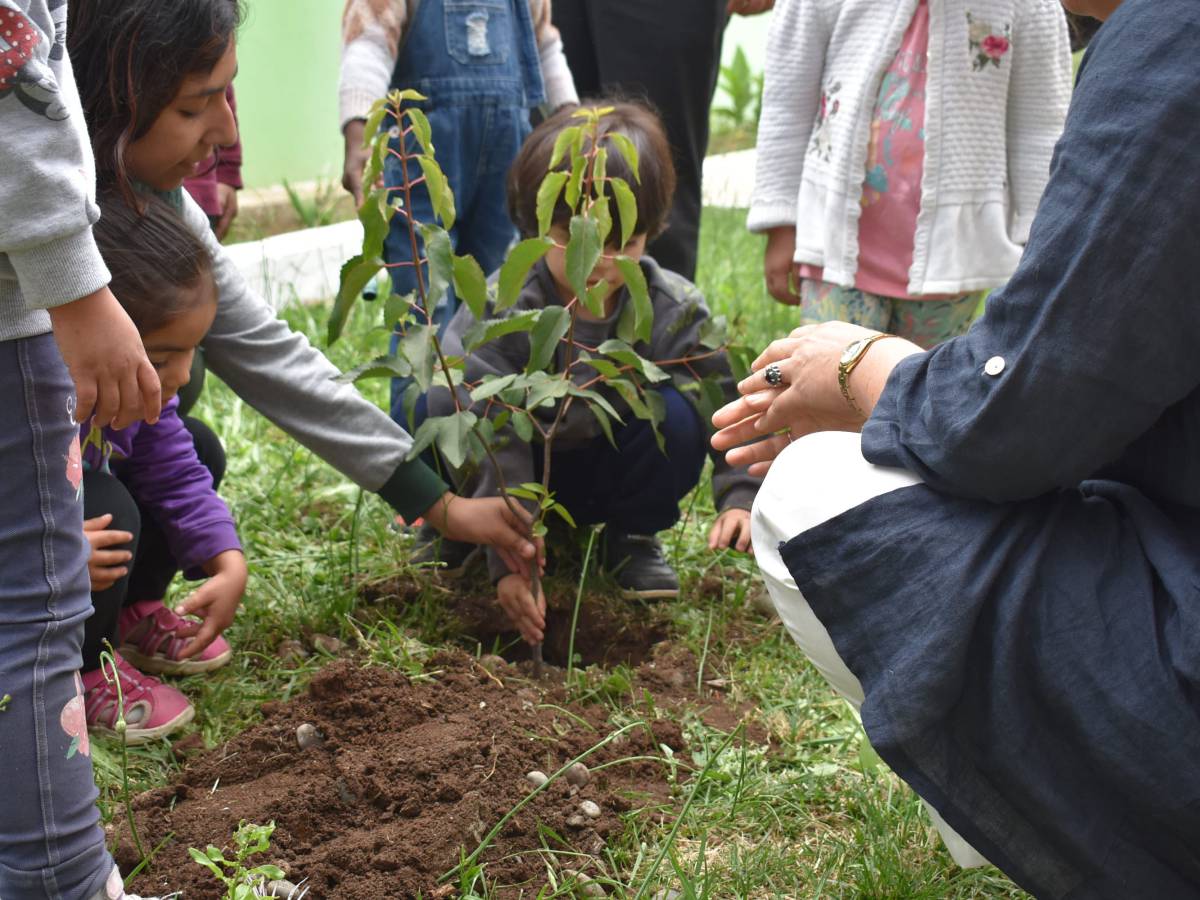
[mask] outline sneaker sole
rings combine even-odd
[[[203,660],[190,659],[177,661],[170,660],[160,656],[146,656],[140,653],[135,646],[123,645],[117,651],[136,668],[143,672],[154,675],[162,674],[183,676],[210,672],[227,664],[232,659],[232,647],[217,656]]]
[[[636,590],[638,589],[626,589],[622,588],[621,594],[624,599],[653,600],[676,599],[679,595],[679,589],[675,588]]]
[[[133,727],[127,727],[125,738],[126,744],[132,746],[140,745],[156,741],[189,724],[195,716],[195,708],[190,705],[172,720],[154,728],[144,729]],[[116,737],[117,733],[107,726],[88,726],[91,733],[101,734]]]

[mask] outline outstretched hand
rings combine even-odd
[[[517,502],[510,503],[503,497],[465,498],[448,492],[424,513],[424,518],[448,539],[492,547],[504,561],[510,572],[521,574],[527,580],[531,577],[534,564],[540,570],[544,563],[544,545],[540,538],[535,540],[531,536],[532,517]]]
[[[524,640],[532,646],[544,641],[546,603],[540,587],[535,598],[528,582],[520,574],[509,574],[500,579],[497,585],[497,601],[504,610],[513,624],[520,632]]]
[[[189,629],[180,628],[178,634],[183,637],[192,636],[193,640],[180,653],[180,659],[187,659],[201,652],[232,623],[246,588],[248,574],[244,554],[237,550],[229,550],[219,554],[204,565],[204,570],[210,577],[195,591],[175,607],[176,614],[183,616],[193,615],[202,618]]]
[[[740,508],[731,508],[723,511],[715,520],[708,536],[709,549],[715,551],[730,549],[745,553],[753,553],[751,542],[750,519],[750,511]]]

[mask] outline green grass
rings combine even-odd
[[[778,623],[758,612],[751,601],[759,589],[751,560],[730,553],[712,554],[703,545],[713,509],[707,487],[702,485],[681,524],[667,538],[668,551],[679,561],[683,583],[682,598],[668,606],[674,639],[703,660],[703,679],[722,677],[730,705],[746,705],[756,734],[769,736],[766,744],[739,736],[717,755],[727,735],[690,716],[682,723],[692,750],[677,759],[673,806],[662,823],[630,818],[624,836],[606,849],[605,867],[612,879],[609,894],[632,896],[644,882],[650,895],[671,887],[685,897],[993,898],[1025,896],[995,870],[961,871],[949,860],[916,799],[869,751],[856,718],[802,657]],[[234,510],[251,564],[251,580],[242,610],[228,634],[237,652],[231,665],[206,677],[180,682],[197,706],[196,726],[210,747],[257,721],[261,702],[295,695],[324,660],[314,657],[298,666],[280,662],[273,651],[282,639],[318,632],[356,639],[370,661],[418,673],[431,647],[460,640],[431,590],[423,590],[387,621],[358,597],[357,584],[406,572],[406,547],[382,501],[360,491],[241,403],[218,381],[211,378],[195,414],[214,425],[227,445],[230,466],[222,492]],[[796,310],[771,302],[762,285],[760,239],[745,233],[743,211],[709,210],[704,211],[699,282],[715,312],[728,316],[735,340],[756,349],[795,326]],[[370,329],[377,309],[361,305],[330,357],[343,369],[381,349],[386,337]],[[153,788],[172,778],[178,766],[165,743],[131,750],[131,776],[137,789]],[[102,812],[107,820],[119,805],[120,755],[112,740],[97,739],[94,752]],[[326,309],[320,307],[287,309],[286,318],[322,346]],[[632,706],[610,702],[614,727],[646,715],[651,701],[640,697]],[[384,401],[384,382],[368,382],[365,390],[376,402]],[[488,896],[486,868],[475,882],[477,895]]]

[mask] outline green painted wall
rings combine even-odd
[[[236,82],[244,156],[243,176],[248,187],[267,187],[286,180],[297,182],[326,178],[340,181],[342,146],[338,125],[337,96],[342,0],[246,0],[247,19],[239,35],[239,74]],[[751,18],[733,17],[726,34],[723,57],[727,63],[739,43],[744,46],[754,69],[760,69],[769,14]]]
[[[238,38],[239,72],[236,83],[244,158],[243,176],[248,187],[263,187],[280,183],[285,178],[292,182],[335,177],[340,181],[342,144],[338,128],[337,97],[342,0],[245,0],[247,17]]]

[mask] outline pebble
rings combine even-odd
[[[600,807],[592,801],[585,800],[580,803],[579,808],[582,813],[589,818],[594,819],[600,817],[601,813]]]
[[[568,827],[579,829],[585,827],[586,821],[584,817],[578,814],[573,814],[566,819],[566,823]]]
[[[288,639],[281,642],[278,646],[276,652],[276,657],[285,662],[298,662],[302,661],[308,657],[308,653],[305,647],[300,641],[293,639]]]
[[[345,650],[347,645],[339,639],[332,636],[321,634],[317,634],[312,639],[312,644],[316,650],[335,656],[340,654]]]
[[[576,888],[578,895],[585,897],[603,897],[607,895],[603,886],[595,881],[585,873],[574,870],[568,869],[563,873],[570,878],[574,879],[576,883]]]
[[[296,739],[300,749],[305,751],[322,746],[325,742],[325,738],[317,728],[310,723],[304,723],[296,728]]]
[[[664,889],[655,893],[653,900],[679,900],[683,896],[680,891],[673,889]]]
[[[538,770],[534,770],[527,773],[525,777],[527,781],[536,787],[540,787],[546,784],[549,780],[546,774]]]
[[[494,673],[499,669],[504,668],[507,664],[503,657],[495,654],[486,654],[479,659],[479,663],[488,671]]]
[[[298,887],[289,881],[285,880],[276,880],[267,883],[265,887],[266,895],[264,896],[278,898],[291,898],[294,900],[300,896]]]
[[[581,762],[576,762],[568,768],[565,776],[568,783],[574,786],[579,787],[587,784],[590,779],[590,773],[587,767]]]

